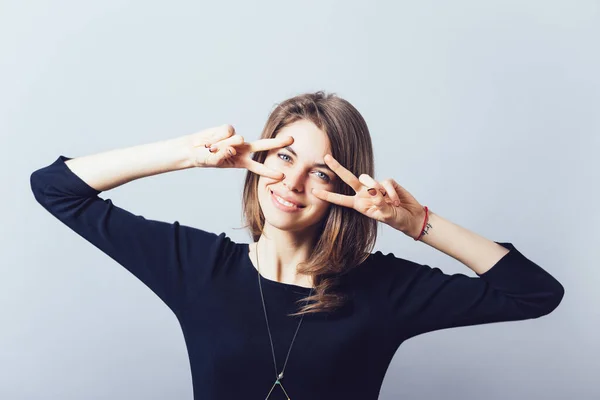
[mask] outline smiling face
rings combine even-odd
[[[266,167],[285,173],[284,180],[275,180],[261,175],[258,180],[258,198],[260,206],[265,217],[265,223],[281,230],[301,232],[318,224],[327,213],[331,204],[318,198],[310,192],[312,188],[332,190],[336,176],[324,163],[324,156],[331,153],[329,140],[326,134],[310,121],[306,120],[299,120],[284,127],[278,132],[277,137],[293,136],[294,141],[290,146],[271,150],[267,153],[264,163]],[[278,196],[297,205],[293,206],[279,203]]]

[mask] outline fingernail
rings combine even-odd
[[[396,207],[400,206],[400,201],[396,200],[395,199],[394,204]]]
[[[376,189],[370,188],[369,190],[368,188],[368,192],[371,196],[375,196],[377,192]]]
[[[212,144],[208,143],[204,145],[206,147],[204,148],[209,148],[211,145]]]
[[[209,150],[209,152],[213,153],[214,152],[218,150],[218,148],[216,147],[210,147]]]

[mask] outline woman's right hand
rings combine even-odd
[[[252,160],[251,154],[258,151],[264,151],[287,146],[293,143],[293,137],[279,138],[261,139],[248,143],[245,142],[243,136],[237,135],[233,126],[228,124],[221,126],[210,128],[191,135],[192,157],[192,163],[194,167],[237,168],[244,168],[250,171],[263,176],[278,180],[284,179],[283,173],[273,170],[258,162]]]

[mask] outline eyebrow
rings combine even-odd
[[[318,167],[325,169],[329,171],[333,174],[335,175],[334,171],[326,164],[322,163],[314,163],[313,166]],[[297,153],[293,150],[291,146],[287,146],[283,148],[285,149],[292,153],[293,155],[297,157]]]

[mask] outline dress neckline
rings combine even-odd
[[[246,262],[253,270],[256,273],[260,276],[261,282],[271,286],[285,289],[290,290],[300,291],[304,294],[308,294],[312,288],[297,285],[280,282],[267,278],[258,272],[258,270],[251,260],[249,252],[250,248],[250,243],[244,243],[242,248]]]

